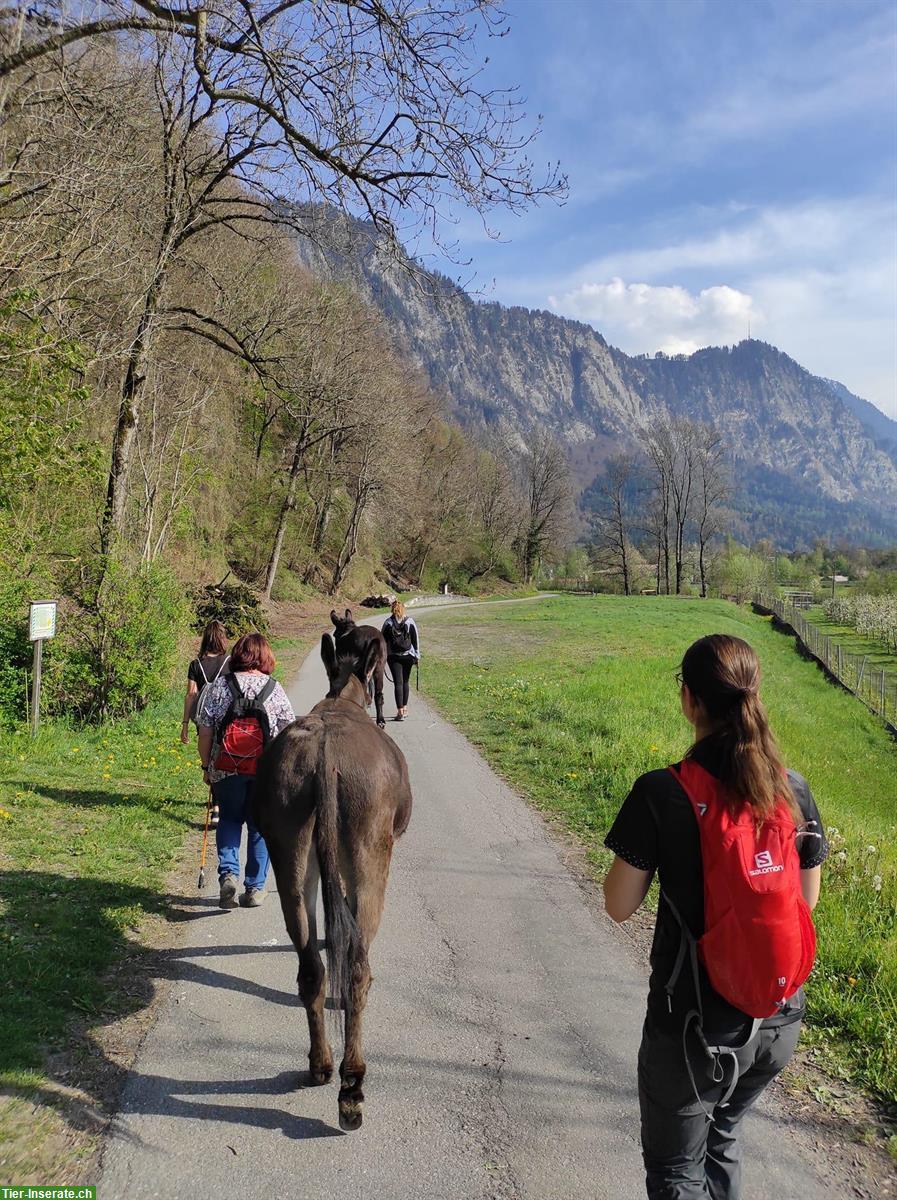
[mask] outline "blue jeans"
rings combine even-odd
[[[264,840],[253,822],[251,803],[255,776],[230,775],[212,785],[214,800],[219,806],[220,813],[216,836],[219,864],[218,871],[219,883],[227,875],[240,876],[240,863],[239,856],[243,824],[247,824],[248,836],[247,860],[244,882],[246,888],[260,889],[264,887],[269,867],[269,857]]]

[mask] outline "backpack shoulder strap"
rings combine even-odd
[[[219,678],[227,665],[230,659],[230,655],[226,655],[224,659],[220,665],[218,670],[215,676],[215,681]]]
[[[206,685],[210,682],[204,668],[202,663],[202,659],[198,657],[195,661],[203,678],[203,680]]]
[[[266,683],[255,698],[254,703],[261,705],[270,697],[274,690],[277,682],[274,678],[269,676]]]

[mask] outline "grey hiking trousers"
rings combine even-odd
[[[797,1043],[801,1021],[762,1029],[744,1048],[737,1050],[738,1081],[726,1107],[718,1107],[725,1085],[712,1082],[709,1062],[693,1034],[688,1038],[689,1056],[703,1109],[687,1072],[681,1034],[672,1036],[657,1027],[649,1014],[645,1023],[638,1061],[638,1075],[643,1154],[648,1200],[740,1200],[742,1168],[741,1124],[744,1116],[790,1059]],[[731,1079],[731,1059],[726,1059],[727,1079]]]

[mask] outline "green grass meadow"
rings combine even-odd
[[[442,612],[428,616],[422,634],[424,654],[421,684],[441,710],[477,744],[496,769],[540,808],[558,816],[582,842],[597,874],[611,861],[601,843],[634,778],[645,771],[680,759],[689,744],[689,729],[681,714],[674,674],[689,643],[706,633],[723,632],[743,637],[757,649],[764,671],[762,694],[788,764],[807,776],[830,836],[832,851],[823,873],[823,893],[816,915],[820,954],[809,988],[811,1038],[833,1069],[848,1072],[879,1097],[897,1103],[897,741],[854,697],[828,681],[820,670],[797,654],[793,637],[774,630],[770,621],[728,602],[649,597],[557,597],[527,603]]]
[[[0,1102],[0,1164],[11,1179],[57,1163],[51,1144],[65,1142],[50,1113],[31,1104],[45,1094],[47,1055],[61,1051],[90,1054],[86,1044],[71,1041],[73,1024],[87,1028],[107,1022],[142,1005],[147,997],[125,976],[110,973],[131,955],[140,954],[147,922],[166,913],[165,881],[192,828],[196,839],[197,869],[204,795],[194,739],[188,748],[178,740],[183,692],[177,691],[136,718],[87,730],[49,724],[34,740],[25,732],[0,736],[0,1088],[8,1099]]]

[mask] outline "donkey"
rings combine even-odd
[[[360,657],[337,655],[331,636],[323,634],[320,651],[331,684],[326,698],[288,727],[268,747],[260,760],[254,793],[254,816],[270,855],[287,929],[299,956],[298,991],[307,1013],[310,1038],[309,1071],[313,1084],[328,1083],[335,1063],[325,1030],[325,972],[317,941],[317,888],[321,879],[326,931],[328,1008],[344,1010],[344,1056],[340,1066],[339,1125],[348,1132],[362,1126],[363,1084],[366,1068],[361,1045],[362,1017],[371,980],[368,953],[379,926],[394,840],[406,830],[411,816],[412,800],[406,759],[391,738],[375,726],[365,711],[366,685],[378,661],[379,646],[370,640]]]
[[[372,642],[379,647],[379,656],[368,684],[368,704],[372,691],[375,704],[377,726],[385,729],[385,722],[383,714],[384,700],[383,685],[387,654],[386,642],[379,630],[370,626],[357,626],[354,620],[351,609],[346,608],[344,617],[339,617],[335,610],[331,610],[331,620],[335,627],[334,637],[338,656],[355,656],[360,660],[364,655],[368,644]]]

